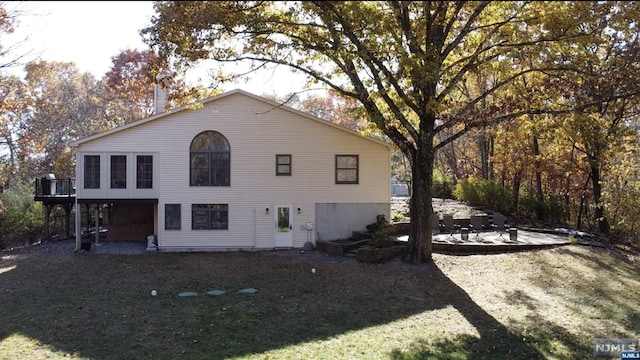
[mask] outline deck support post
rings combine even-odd
[[[65,212],[66,218],[65,231],[66,229],[66,239],[69,239],[71,236],[71,221],[70,217],[72,208],[73,207],[73,203],[64,203],[63,206]]]
[[[96,228],[95,237],[95,245],[99,245],[99,234],[100,236],[99,229],[100,228],[99,221],[99,208],[100,208],[99,204],[96,205],[95,214],[95,230]]]
[[[81,248],[81,240],[82,232],[81,228],[82,210],[82,204],[78,204],[76,199],[76,204],[75,225],[75,230],[76,246],[75,250],[76,252],[80,250]]]
[[[71,239],[71,212],[74,206],[78,206],[75,196],[75,178],[61,179],[55,179],[52,173],[45,178],[35,178],[34,201],[43,203],[44,213],[44,236],[43,241],[50,241],[52,236],[51,232],[50,223],[51,214],[56,205],[61,205],[65,211],[66,219],[65,223],[66,239]],[[81,221],[80,228],[76,227],[76,235],[81,238]],[[81,217],[76,216],[76,221],[81,220]],[[76,249],[81,249],[79,244]],[[34,240],[31,238],[30,243]]]
[[[45,238],[46,242],[51,240],[50,229],[50,214],[52,210],[55,205],[49,204],[45,204]]]

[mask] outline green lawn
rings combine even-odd
[[[433,265],[415,266],[396,261],[376,265],[326,261],[319,253],[279,252],[260,252],[123,255],[103,255],[81,253],[64,256],[35,253],[2,253],[0,268],[0,359],[405,359],[574,359],[593,358],[593,338],[640,338],[640,279],[638,267],[629,256],[596,248],[572,245],[559,248],[525,253],[459,256],[435,254]],[[213,288],[227,291],[218,297],[204,294]],[[183,291],[198,291],[198,297],[177,297]],[[259,290],[252,295],[238,292],[245,287]],[[155,298],[149,294],[153,288],[159,293]]]

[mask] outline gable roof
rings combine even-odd
[[[262,97],[256,95],[240,89],[235,89],[210,98],[197,101],[196,104],[200,104],[204,105],[229,96],[240,94],[273,106],[275,108],[279,108],[296,114],[305,118],[337,129],[349,133],[358,137],[364,139],[389,147],[390,143],[368,136],[364,136],[352,130],[345,127],[292,108]],[[148,117],[92,135],[73,141],[68,144],[72,147],[77,147],[82,144],[97,139],[119,132],[169,116],[182,111],[195,111],[190,109],[188,104],[168,112],[165,112]]]

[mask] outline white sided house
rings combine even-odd
[[[289,248],[301,248],[308,242],[351,238],[352,231],[363,231],[381,215],[390,218],[390,146],[385,142],[362,136],[350,130],[241,90],[234,90],[200,102],[201,108],[181,108],[159,114],[73,142],[76,152],[76,248],[81,249],[83,219],[93,216],[102,220],[107,229],[107,241],[145,241],[153,235],[158,251],[214,251]]]

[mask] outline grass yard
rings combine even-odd
[[[640,338],[640,275],[637,255],[575,245],[523,253],[459,256],[434,254],[434,265],[415,266],[396,261],[375,265],[356,262],[330,262],[317,252],[301,254],[297,251],[126,255],[101,255],[89,253],[54,255],[36,251],[1,253],[0,272],[0,359],[382,359],[574,359],[593,358],[593,338]],[[218,297],[204,294],[213,288],[227,291]],[[178,292],[197,291],[198,297],[178,297]],[[256,294],[242,294],[239,289],[256,288]],[[152,288],[158,291],[156,298],[150,295]]]

